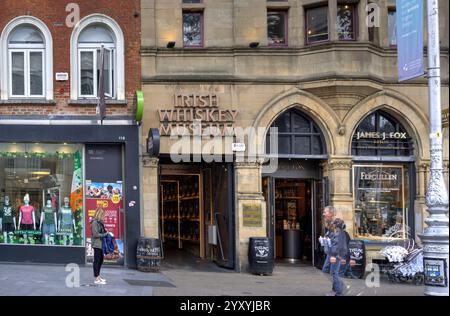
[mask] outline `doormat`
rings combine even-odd
[[[132,286],[136,286],[155,287],[163,287],[176,288],[176,286],[171,283],[164,281],[154,281],[142,280],[124,279],[125,282]]]

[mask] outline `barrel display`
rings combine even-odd
[[[140,238],[138,243],[137,250],[137,270],[144,272],[155,272],[159,271],[160,267],[160,263],[162,258],[161,255],[161,243],[159,239],[149,238]]]
[[[254,274],[263,275],[271,275],[273,271],[274,263],[274,254],[273,243],[271,238],[260,237],[262,238],[250,238],[249,243],[249,272]]]
[[[350,259],[355,261],[356,265],[352,267],[351,266],[352,273],[355,277],[360,278],[364,277],[366,261],[365,245],[363,241],[359,240],[350,240],[349,245]]]

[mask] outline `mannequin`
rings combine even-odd
[[[46,245],[49,244],[49,238],[50,236],[51,245],[54,240],[54,235],[56,234],[57,226],[56,228],[57,220],[57,215],[55,210],[52,206],[52,201],[47,199],[47,203],[46,207],[42,210],[40,221],[40,230],[41,230],[44,237],[44,242]]]
[[[0,224],[2,228],[3,233],[3,237],[4,243],[8,243],[13,240],[12,239],[13,233],[16,229],[16,221],[14,208],[10,205],[10,200],[9,196],[5,196],[3,208],[0,208]]]
[[[30,199],[29,194],[26,194],[23,201],[24,201],[24,205],[22,205],[19,209],[19,221],[18,228],[20,231],[21,227],[21,225],[24,230],[32,230],[32,229],[36,230],[36,225],[35,212],[34,207],[30,205]]]
[[[73,243],[73,234],[76,230],[75,219],[73,218],[73,214],[69,204],[70,201],[68,197],[64,197],[64,206],[60,208],[59,215],[58,228],[60,233],[64,236],[64,244],[67,244],[67,237],[69,237],[69,244],[72,245]]]

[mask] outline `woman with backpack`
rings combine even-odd
[[[93,220],[91,221],[92,243],[92,247],[94,251],[94,261],[93,266],[95,281],[94,279],[94,284],[101,285],[106,285],[106,280],[100,276],[100,272],[102,264],[104,259],[103,248],[103,239],[108,233],[105,228],[103,221],[104,221],[105,213],[104,209],[100,205],[96,211]]]

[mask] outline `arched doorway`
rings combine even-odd
[[[263,191],[267,204],[267,235],[273,240],[275,257],[279,262],[284,261],[295,263],[300,262],[312,263],[314,259],[315,242],[321,231],[320,226],[321,209],[327,202],[327,181],[323,179],[321,164],[327,157],[327,148],[323,134],[313,119],[308,115],[296,108],[291,108],[277,117],[271,125],[266,137],[266,154],[267,160],[277,160],[277,166],[276,171],[269,174],[263,172]]]
[[[398,239],[403,239],[415,236],[414,226],[415,218],[414,214],[415,184],[415,172],[414,141],[405,128],[395,117],[382,110],[377,110],[364,118],[357,127],[352,137],[353,173],[354,221],[354,229],[353,234],[355,238],[363,239],[368,243],[378,244]]]

